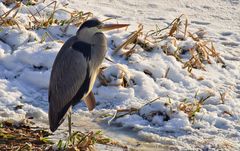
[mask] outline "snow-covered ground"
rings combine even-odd
[[[119,138],[123,142],[134,136],[140,140],[140,145],[144,141],[153,143],[142,148],[153,148],[161,150],[161,145],[177,150],[194,150],[198,149],[209,150],[219,149],[224,150],[240,150],[240,0],[204,0],[200,1],[186,0],[174,0],[170,1],[164,0],[141,1],[135,0],[106,0],[102,1],[94,0],[85,1],[73,0],[59,0],[56,8],[62,8],[69,11],[80,10],[91,12],[100,19],[115,18],[108,22],[130,23],[132,25],[126,30],[118,30],[105,33],[109,44],[107,56],[116,63],[112,63],[106,60],[102,65],[108,67],[102,73],[111,81],[113,85],[121,82],[120,75],[123,69],[127,77],[132,82],[129,87],[115,86],[103,86],[97,80],[93,90],[97,100],[97,108],[90,114],[83,102],[74,109],[74,116],[82,122],[86,122],[80,119],[93,120],[92,124],[97,123],[97,118],[104,114],[113,113],[116,109],[139,108],[148,102],[158,97],[161,98],[151,104],[143,107],[138,114],[127,115],[112,122],[128,129],[119,130],[113,129],[116,125],[107,125],[96,127],[117,132],[108,134],[113,136],[123,132],[126,136]],[[64,36],[59,26],[51,26],[46,29],[30,30],[24,28],[29,25],[29,9],[33,15],[37,7],[38,11],[52,1],[45,0],[45,3],[40,3],[34,6],[28,6],[22,5],[16,17],[21,30],[16,26],[0,27],[0,120],[10,118],[19,119],[32,116],[38,124],[47,125],[48,95],[48,86],[51,69],[54,59],[63,42],[76,32],[77,28],[71,25]],[[183,64],[178,61],[172,56],[167,56],[160,48],[163,43],[158,43],[156,48],[150,52],[144,51],[140,46],[127,60],[117,54],[113,56],[113,40],[116,46],[121,44],[132,31],[136,30],[139,23],[143,24],[145,32],[155,28],[156,23],[161,28],[166,27],[170,22],[181,14],[187,14],[189,21],[189,31],[196,32],[200,27],[207,32],[205,38],[213,41],[216,48],[225,63],[226,67],[214,62],[205,65],[206,71],[193,69],[193,73],[204,80],[199,80],[191,77],[187,70],[182,68]],[[178,108],[185,98],[188,103],[192,103],[197,92],[197,98],[213,95],[204,102],[200,110],[194,117],[194,122],[189,120],[188,115]],[[62,11],[57,11],[54,17],[60,20],[70,18],[69,13]],[[0,15],[11,9],[14,5],[6,6],[0,1]],[[40,42],[45,32],[50,34],[54,41],[49,38],[44,42]],[[192,40],[186,40],[177,45],[191,46]],[[51,13],[52,5],[44,10],[45,17]],[[224,103],[221,99],[220,93],[225,94]],[[85,126],[76,121],[76,130],[78,125]],[[91,129],[91,124],[85,127]],[[165,73],[170,70],[165,78]],[[146,70],[152,74],[146,74]]]

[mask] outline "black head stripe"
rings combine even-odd
[[[97,19],[91,19],[86,21],[80,26],[79,30],[81,30],[83,28],[87,27],[88,28],[100,26],[102,23]]]

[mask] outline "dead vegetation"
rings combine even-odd
[[[163,120],[166,121],[167,121],[171,118],[172,114],[174,114],[180,111],[181,111],[188,115],[189,121],[193,123],[194,123],[196,113],[201,112],[201,109],[204,104],[206,100],[213,96],[214,95],[209,93],[206,97],[202,97],[198,96],[197,91],[193,99],[189,99],[189,100],[186,98],[179,102],[181,102],[175,108],[173,104],[172,103],[171,98],[168,98],[167,101],[165,101],[164,105],[165,111],[158,110],[154,110],[146,114],[145,113],[143,114],[142,115],[141,110],[148,106],[154,105],[153,104],[154,102],[160,99],[160,97],[158,97],[150,101],[139,108],[120,109],[116,110],[116,111],[114,115],[112,115],[112,117],[108,122],[109,124],[119,118],[123,117],[127,115],[131,115],[136,114],[149,121],[151,121],[155,115],[163,116]]]
[[[195,96],[192,101],[188,101],[187,99],[183,99],[179,105],[178,108],[179,111],[182,111],[187,114],[190,121],[194,122],[195,120],[195,116],[198,111],[199,113],[206,100],[213,96],[213,94],[209,94],[205,97],[201,97],[199,98],[198,99],[197,94],[196,92]]]
[[[128,109],[120,109],[116,110],[115,114],[113,115],[109,115],[107,116],[112,116],[110,120],[109,119],[108,124],[110,124],[117,119],[123,117],[127,115],[131,115],[136,114],[141,116],[146,119],[146,116],[145,115],[141,115],[140,112],[141,109],[147,106],[152,104],[154,102],[160,99],[160,97],[158,97],[154,99],[143,105],[142,107],[138,108],[134,108],[132,107]]]
[[[143,25],[139,24],[136,31],[132,32],[123,43],[118,46],[114,49],[114,55],[122,49],[128,50],[124,52],[120,55],[128,58],[136,51],[135,47],[138,45],[144,50],[149,52],[158,46],[162,49],[165,54],[173,56],[180,62],[183,64],[183,68],[190,72],[192,77],[194,77],[199,80],[203,80],[203,77],[196,78],[196,76],[192,74],[192,69],[200,69],[206,71],[205,66],[207,64],[212,64],[213,59],[218,63],[222,63],[225,68],[225,64],[216,50],[212,41],[204,39],[206,32],[202,29],[193,33],[189,31],[189,25],[188,20],[186,15],[182,14],[177,18],[175,18],[166,28],[160,29],[157,25],[155,30],[151,30],[144,35],[143,32]],[[66,33],[70,25],[79,26],[88,19],[94,15],[90,12],[76,11],[69,11],[63,8],[57,8],[57,1],[53,1],[45,6],[39,10],[35,6],[39,1],[25,1],[9,0],[5,0],[4,3],[6,5],[16,5],[6,12],[2,12],[2,14],[0,17],[0,26],[17,26],[20,30],[21,26],[28,30],[32,30],[41,28],[46,29],[51,26],[58,25],[56,26],[61,26],[62,35],[66,34]],[[30,13],[28,23],[27,25],[22,25],[18,18],[18,13],[23,9]],[[55,18],[55,14],[58,10],[69,14],[70,18],[63,20],[59,20]],[[190,47],[185,47],[178,44],[185,41],[190,38],[194,43],[194,45]],[[54,40],[47,30],[42,37],[41,42],[45,41],[47,36],[52,40]],[[47,8],[51,8],[53,10],[49,13],[45,12]],[[23,5],[30,6],[34,7],[31,10],[27,7],[22,7]],[[160,41],[165,41],[165,43],[159,45]],[[34,13],[31,11],[35,9]],[[41,3],[45,3],[44,1]]]
[[[130,49],[129,51],[124,53],[125,54],[121,54],[127,57],[129,57],[133,52],[134,54],[134,47],[136,46],[138,37],[142,34],[143,27],[144,26],[140,24],[138,27],[138,29],[130,34],[127,38],[127,40],[120,45],[116,48],[115,47],[114,53],[117,53],[120,49],[125,48],[129,45],[134,43],[134,45]]]
[[[115,54],[121,49],[127,49],[125,48],[129,47],[131,48],[127,51],[121,54],[121,56],[125,56],[125,58],[129,58],[136,50],[135,49],[136,45],[138,45],[144,49],[144,50],[149,51],[153,50],[155,46],[149,41],[145,38],[144,40],[142,36],[143,34],[143,26],[144,25],[140,24],[138,25],[138,29],[130,34],[127,38],[128,39],[121,44],[122,45],[117,46],[114,50],[114,54]]]
[[[23,120],[19,122],[15,122],[11,120],[7,120],[9,121],[4,121],[0,122],[0,150],[16,150],[20,151],[37,150],[35,151],[45,150],[47,146],[48,146],[53,143],[47,138],[50,134],[48,131],[36,127],[34,128],[31,127],[31,122],[30,124],[28,120]]]
[[[20,7],[21,7],[21,3],[19,2],[15,2],[15,6],[13,8],[6,12],[2,12],[4,13],[0,16],[0,26],[12,26],[17,25],[17,26],[20,30],[19,22],[16,18],[17,15]],[[12,12],[14,13],[11,15],[10,15]],[[14,12],[12,11],[16,11]]]
[[[55,25],[62,26],[61,30],[62,30],[63,34],[65,34],[69,26],[70,25],[79,26],[85,21],[91,17],[92,17],[92,13],[90,12],[76,11],[70,11],[66,10],[63,8],[58,9],[57,6],[57,1],[53,1],[44,7],[39,10],[35,6],[37,3],[37,1],[25,1],[9,0],[5,0],[3,3],[8,6],[11,5],[15,5],[13,8],[6,12],[3,12],[3,9],[0,16],[0,25],[3,26],[7,27],[11,26],[15,26],[15,25],[20,29],[23,27],[28,30],[32,30],[41,28],[45,29],[51,26]],[[22,10],[26,11],[31,15],[27,16],[29,17],[28,24],[22,24],[20,20],[19,21],[18,13],[22,11]],[[55,18],[55,13],[58,11],[62,11],[68,14],[69,14],[70,18],[68,19],[63,20],[59,20]],[[52,10],[50,13],[46,13],[46,8],[52,8]],[[31,6],[34,7],[30,9],[26,6]],[[32,10],[35,9],[34,13],[33,14]],[[41,3],[45,3],[44,1]],[[27,7],[23,7],[23,5],[25,6]]]
[[[130,75],[128,71],[122,66],[118,64],[116,64],[108,67],[104,67],[100,68],[98,76],[99,81],[101,85],[106,86],[117,86],[128,87],[132,85],[130,79]],[[106,74],[107,70],[109,72],[111,72],[111,74]],[[113,72],[114,71],[116,72]]]
[[[77,151],[84,151],[86,150],[91,151],[95,151],[94,145],[97,143],[98,144],[108,145],[111,146],[115,146],[119,147],[123,149],[123,150],[128,148],[127,147],[122,145],[117,142],[110,139],[111,138],[104,137],[101,131],[93,132],[81,133],[83,132],[76,131],[69,137],[68,137],[67,141],[65,141],[59,140],[56,146],[57,150]],[[54,147],[52,146],[47,149],[51,149],[50,150]]]
[[[211,64],[214,60],[218,63],[221,63],[224,68],[225,64],[221,58],[219,53],[216,49],[212,41],[205,39],[204,36],[207,33],[203,29],[199,29],[199,30],[193,33],[189,31],[189,27],[188,19],[186,15],[182,14],[177,18],[172,21],[166,28],[160,29],[157,25],[155,30],[151,30],[144,36],[142,32],[144,27],[140,24],[138,27],[138,29],[128,36],[127,40],[120,45],[115,48],[115,53],[119,51],[120,49],[130,47],[129,50],[123,53],[122,56],[129,58],[136,50],[134,49],[137,44],[146,51],[150,51],[159,46],[166,55],[174,56],[177,60],[183,64],[183,70],[185,67],[190,74],[191,72],[191,76],[199,80],[203,80],[203,77],[196,78],[192,73],[192,69],[198,69],[206,71],[205,66],[207,64]],[[187,47],[179,44],[187,41],[188,40],[193,41],[193,45]],[[163,44],[160,42],[164,42]]]
[[[101,131],[93,132],[87,132],[83,133],[79,131],[74,132],[71,136],[68,137],[66,141],[60,139],[57,143],[53,143],[48,137],[53,134],[47,132],[49,131],[39,127],[33,127],[33,123],[30,121],[25,119],[17,122],[12,120],[2,121],[0,123],[0,150],[5,150],[28,151],[32,151],[30,150],[39,151],[43,150],[48,151],[58,150],[75,151],[89,150],[87,151],[94,151],[95,149],[94,144],[100,144],[108,146],[115,146],[121,148],[126,151],[127,147],[123,145],[104,136]]]
[[[147,36],[145,37],[150,37],[156,41],[154,42],[164,41],[162,40],[167,40],[168,42],[163,45],[161,45],[161,50],[168,55],[174,56],[179,62],[183,63],[183,68],[187,68],[187,69],[191,74],[192,68],[199,69],[206,71],[205,66],[205,64],[212,64],[212,59],[209,58],[211,57],[216,60],[217,63],[221,63],[225,65],[216,49],[215,48],[212,41],[204,39],[204,35],[207,33],[202,29],[199,29],[199,31],[192,33],[188,30],[188,20],[186,15],[182,14],[177,18],[172,21],[166,28],[148,32]],[[180,43],[187,40],[189,38],[194,42],[193,46],[186,48],[178,44]],[[184,54],[188,54],[191,56],[186,58],[185,58]],[[181,18],[185,17],[185,20]],[[171,51],[172,48],[176,48],[172,50]],[[165,31],[165,33],[162,32]]]

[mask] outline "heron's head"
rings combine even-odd
[[[78,38],[80,36],[88,37],[91,36],[97,32],[107,31],[111,30],[125,27],[129,26],[129,24],[105,24],[97,19],[95,18],[88,20],[83,23],[82,24],[78,30],[77,33]]]
[[[92,29],[97,28],[95,29],[100,29],[103,24],[103,23],[98,20],[98,19],[95,18],[93,19],[88,20],[83,23],[82,24],[79,29],[78,31],[80,31],[86,29]]]

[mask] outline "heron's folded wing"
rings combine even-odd
[[[69,40],[64,45],[61,49],[56,58],[53,66],[50,80],[49,91],[49,119],[50,127],[51,131],[55,131],[62,122],[67,111],[72,104],[74,102],[71,102],[74,96],[76,96],[76,95],[78,91],[82,86],[85,80],[87,74],[88,66],[85,58],[83,54],[73,49],[72,48],[73,41]],[[88,90],[84,90],[82,91],[86,91]]]

